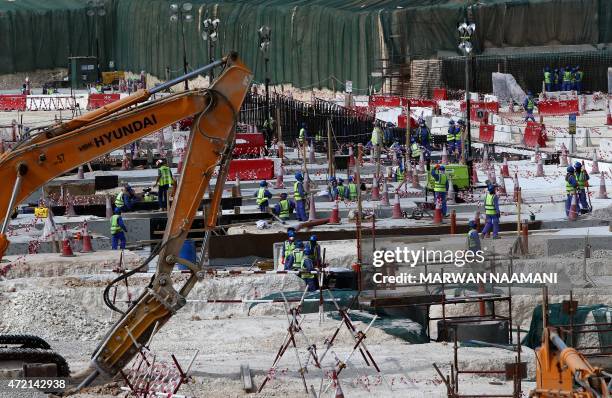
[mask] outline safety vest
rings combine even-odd
[[[284,257],[286,258],[294,253],[295,249],[295,243],[291,241],[287,240],[284,243]]]
[[[554,84],[558,84],[559,82],[559,76],[558,72],[555,72],[553,76],[553,82]]]
[[[256,201],[257,205],[261,206],[264,203],[268,200],[265,196],[265,189],[264,187],[260,187],[258,191],[257,197]]]
[[[469,230],[467,236],[468,246],[468,250],[473,250],[471,251],[480,250],[480,240],[478,236],[478,232],[474,229]]]
[[[299,141],[302,142],[304,141],[305,137],[305,128],[301,128],[299,132]]]
[[[397,182],[401,182],[404,181],[404,173],[402,169],[398,167],[396,173],[396,180]]]
[[[299,192],[298,187],[300,183],[301,182],[297,181],[294,184],[294,198],[296,201],[300,200],[304,200],[303,199]],[[305,195],[306,196],[307,196],[306,192]]]
[[[315,141],[317,142],[321,142],[322,141],[322,137],[320,133],[318,131],[315,137]]]
[[[438,180],[434,180],[434,192],[446,192],[447,190],[446,186],[447,180],[447,176],[444,174],[438,174],[439,178]]]
[[[572,75],[571,71],[567,70],[565,72],[564,70],[563,81],[564,82],[571,82],[572,76]]]
[[[349,200],[357,200],[358,195],[357,191],[357,187],[355,183],[349,183],[348,186],[349,196]]]
[[[576,82],[580,82],[582,81],[584,72],[582,71],[577,71],[575,75],[575,80]]]
[[[533,111],[535,104],[535,103],[532,98],[528,98],[527,101],[527,110],[529,111]]]
[[[119,192],[116,197],[114,202],[115,206],[116,207],[120,208],[124,206],[123,196],[123,192]]]
[[[118,221],[120,216],[116,214],[111,217],[111,226],[110,231],[111,229],[111,234],[113,235],[117,233],[122,231],[122,229],[119,225],[119,223]]]
[[[569,178],[571,175],[572,174],[568,174],[567,176],[566,174],[566,191],[568,194],[572,194],[576,193],[576,188],[569,182]]]
[[[455,127],[449,127],[447,137],[447,142],[453,142],[455,139]]]
[[[419,146],[417,143],[413,143],[411,146],[412,157],[415,158],[416,158],[420,157],[421,153],[421,151]]]
[[[155,199],[152,194],[148,193],[145,193],[144,196],[144,201],[147,202],[154,202],[155,200]]]
[[[303,254],[305,253],[301,250],[299,250],[294,252],[294,260],[292,268],[295,270],[300,271],[305,271],[304,263],[304,259],[309,258]],[[314,275],[310,273],[305,272],[300,275],[303,279],[310,279],[314,278]]]
[[[462,138],[463,130],[465,128],[461,127],[455,130],[455,141],[458,143],[460,143]]]
[[[289,218],[290,210],[290,205],[289,200],[285,199],[279,202],[280,212],[279,216],[281,219],[285,219]]]
[[[488,215],[496,215],[497,213],[494,202],[495,195],[493,194],[487,193],[485,197],[485,214]]]
[[[159,167],[160,176],[159,185],[162,186],[168,186],[172,184],[173,180],[171,171],[169,167],[164,165]]]
[[[347,196],[347,187],[343,185],[338,185],[337,188],[339,197],[342,199],[346,198]]]
[[[575,174],[575,176],[577,184],[578,189],[583,190],[585,187],[587,181],[586,178],[586,173],[583,171],[580,172]]]
[[[307,242],[306,244],[310,249],[311,254],[307,256],[313,261],[314,263],[317,259],[317,248],[319,247],[317,243]]]
[[[36,218],[46,219],[48,216],[48,208],[46,207],[37,207],[34,209],[34,213]]]
[[[551,73],[547,71],[545,72],[544,73],[544,81],[546,84],[550,84],[551,82]]]
[[[377,128],[374,128],[371,134],[371,141],[372,145],[378,145],[379,143],[379,131],[380,129],[376,127]]]

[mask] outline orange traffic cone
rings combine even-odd
[[[123,156],[122,160],[121,169],[122,170],[124,171],[129,170],[129,161],[126,153],[124,153]]]
[[[84,178],[84,168],[82,165],[78,167],[78,171],[77,176],[78,179],[83,180]]]
[[[277,174],[275,186],[276,189],[283,189],[284,187],[284,168],[281,164],[279,173]]]
[[[339,215],[339,207],[338,200],[336,200],[333,208],[332,211],[331,215],[329,219],[329,224],[340,224],[341,221]]]
[[[183,168],[184,162],[184,149],[182,150],[180,150],[179,160],[177,166],[177,173],[181,173]]]
[[[610,109],[609,96],[606,100],[606,105],[607,103],[606,110],[606,125],[612,125],[612,116],[610,112]]]
[[[591,171],[591,174],[598,174],[600,173],[598,165],[597,155],[597,151],[595,148],[593,151],[593,163]]]
[[[559,165],[562,167],[567,167],[568,165],[568,152],[567,148],[564,143],[562,143],[561,148],[561,153]]]
[[[479,182],[476,168],[473,168],[472,171],[472,185],[477,185]]]
[[[602,172],[600,175],[600,185],[599,192],[597,198],[598,199],[608,199],[605,180],[605,172]]]
[[[62,247],[61,254],[59,254],[63,257],[73,257],[75,256],[72,249],[70,241],[68,237],[66,225],[62,225]]]
[[[488,149],[487,145],[484,145],[482,163],[482,169],[484,170],[488,170],[489,168],[489,160]]]
[[[537,162],[536,177],[545,177],[543,162],[541,157],[540,155]]]
[[[87,253],[92,252],[94,251],[92,245],[91,237],[89,234],[88,229],[87,222],[83,222],[83,227],[82,238],[83,242],[82,246],[81,253]]]
[[[113,215],[113,210],[111,202],[111,197],[108,195],[106,195],[106,204],[105,208],[106,214],[106,218],[111,218]]]
[[[455,197],[455,192],[453,182],[451,177],[449,175],[448,180],[449,188],[447,194],[447,203],[452,204],[456,204]]]
[[[240,179],[238,173],[236,173],[235,183],[233,187],[232,188],[232,197],[238,197],[242,196],[241,194]]]
[[[412,188],[421,188],[420,184],[419,183],[419,178],[418,171],[416,167],[415,167],[411,170],[413,171],[412,176]]]
[[[315,198],[314,195],[310,195],[309,208],[309,220],[311,221],[317,219],[316,214],[315,202]]]
[[[345,396],[340,385],[339,380],[338,380],[336,371],[333,371],[332,378],[334,386],[335,384],[336,389],[335,394],[335,398],[345,398]]]
[[[474,219],[476,225],[476,229],[479,230],[480,230],[481,226],[480,213],[480,211],[476,211]]]
[[[348,148],[349,163],[349,167],[353,167],[355,166],[355,162],[353,146],[351,144]]]
[[[396,192],[395,197],[395,199],[392,211],[392,218],[395,219],[399,219],[403,218],[400,202],[399,195],[400,194]]]
[[[506,187],[505,182],[505,178],[501,175],[499,175],[497,182],[498,188],[497,192],[501,195],[507,195]]]
[[[448,164],[448,155],[446,147],[448,146],[444,145],[443,144],[441,162],[444,165]]]
[[[514,184],[513,195],[513,201],[517,202],[519,197],[519,195],[518,193],[520,188],[519,183],[518,176],[516,172],[513,180]],[[521,201],[522,203],[522,199],[521,197]]]
[[[77,216],[76,211],[75,213],[74,207],[72,201],[69,197],[65,208],[65,216],[68,217],[73,217]]]
[[[507,157],[504,157],[503,162],[501,169],[501,173],[502,177],[507,178],[511,177],[510,176],[509,172],[509,168],[507,160]]]
[[[577,212],[577,205],[578,207],[577,200],[577,194],[574,194],[572,198],[572,199],[568,215],[568,219],[571,221],[576,221],[578,213]]]
[[[442,202],[441,198],[438,197],[435,202],[435,207],[433,221],[434,224],[438,224],[442,223],[443,218],[442,211]]]
[[[419,172],[423,173],[425,170],[425,166],[424,155],[422,151],[419,158],[419,165],[418,163]]]
[[[372,180],[372,186],[371,197],[371,201],[379,201],[380,199],[380,194],[378,182],[378,179],[375,175]]]
[[[383,192],[380,204],[385,206],[389,206],[390,202],[389,201],[389,195],[388,188],[387,179],[383,177]]]

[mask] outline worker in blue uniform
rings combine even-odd
[[[329,179],[328,188],[328,197],[330,201],[334,201],[338,199],[339,192],[338,191],[338,184],[335,176],[331,176]]]
[[[273,209],[273,213],[278,216],[282,220],[286,220],[290,219],[291,215],[292,215],[295,209],[295,203],[288,198],[287,193],[284,192],[280,194],[280,201],[275,205]]]
[[[562,76],[562,90],[565,91],[571,91],[572,89],[572,70],[568,65],[564,68]]]
[[[467,235],[467,245],[468,251],[475,253],[481,250],[481,243],[479,234],[475,220],[470,220],[468,224],[469,228]]]
[[[545,91],[548,92],[552,91],[552,75],[548,66],[546,66],[543,73],[544,79]]]
[[[294,199],[296,207],[296,216],[299,221],[307,221],[308,217],[306,213],[306,205],[307,193],[304,188],[303,183],[303,177],[301,172],[296,172],[295,175],[296,180],[294,184]]]
[[[126,239],[125,232],[127,232],[127,229],[121,216],[121,209],[115,207],[114,214],[111,218],[111,228],[110,228],[112,239],[111,245],[113,250],[115,250],[119,247],[123,250],[126,245]]]
[[[314,263],[315,267],[319,267],[322,263],[321,248],[318,242],[316,235],[311,235],[308,242],[306,242],[305,247],[308,247],[310,250],[310,257]]]
[[[417,138],[421,146],[427,151],[431,151],[431,143],[432,139],[430,131],[425,122],[421,117],[419,120],[419,126],[417,129]]]
[[[574,75],[575,85],[574,89],[576,90],[578,94],[581,94],[582,90],[582,85],[584,76],[584,72],[580,69],[580,66],[576,66],[574,70]]]
[[[281,250],[280,261],[281,266],[285,269],[286,265],[287,259],[293,255],[295,249],[295,245],[296,233],[295,228],[291,227],[287,229],[287,239],[283,242],[283,246]]]
[[[580,207],[580,211],[582,214],[589,213],[591,210],[589,205],[587,201],[587,194],[586,189],[589,185],[588,180],[589,182],[590,177],[587,172],[583,167],[582,162],[576,162],[574,165],[575,173],[575,177],[577,184],[577,191]]]
[[[493,235],[493,239],[499,239],[499,236],[498,236],[500,228],[499,224],[501,213],[499,207],[499,198],[495,192],[495,187],[493,184],[489,184],[487,188],[487,192],[485,196],[485,209],[486,223],[483,229],[482,234],[482,238],[485,238],[492,229]]]
[[[269,201],[272,197],[272,195],[267,188],[268,184],[266,180],[262,180],[259,185],[259,189],[255,193],[256,198],[256,202],[261,212],[268,212],[269,205]]]
[[[552,90],[555,91],[560,91],[560,81],[561,83],[559,69],[557,68],[555,68],[553,72],[553,77],[552,75],[553,82],[553,86]]]
[[[566,170],[567,172],[565,177],[567,198],[566,199],[566,216],[569,216],[569,213],[571,206],[573,198],[577,193],[578,185],[575,174],[575,170],[573,166],[568,166]]]
[[[534,123],[535,121],[534,115],[533,113],[535,108],[537,104],[536,100],[535,100],[531,91],[529,91],[524,101],[523,106],[526,112],[526,115],[524,121],[527,122],[530,118]]]
[[[348,189],[347,187],[343,185],[344,181],[342,178],[338,178],[337,190],[338,194],[338,199],[340,200],[344,200],[348,199],[349,193],[348,194]]]
[[[447,215],[447,203],[446,203],[449,184],[447,176],[445,173],[445,166],[443,165],[436,164],[432,170],[431,174],[434,180],[434,203],[441,202],[441,210],[444,217],[448,216]]]
[[[311,258],[311,248],[303,245],[301,241],[296,241],[296,248],[293,255],[289,257],[285,266],[286,270],[300,271],[300,276],[305,282],[308,287],[308,291],[317,291],[317,280],[314,274],[311,272],[315,270],[314,264]]]

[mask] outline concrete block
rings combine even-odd
[[[584,250],[584,239],[572,237],[568,237],[566,238],[551,238],[546,241],[546,247],[547,255],[552,256],[575,251]],[[608,250],[612,245],[612,236],[590,236],[588,240],[592,250]]]

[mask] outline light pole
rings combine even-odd
[[[104,17],[106,14],[104,0],[90,0],[86,3],[88,7],[86,12],[88,17],[94,18],[95,43],[97,80],[101,82],[100,59],[99,42],[98,21],[98,17]]]
[[[263,55],[264,59],[265,85],[266,107],[266,116],[269,124],[271,116],[270,114],[269,97],[269,85],[270,81],[269,74],[269,53],[271,37],[271,30],[268,26],[264,25],[258,31],[260,42],[260,49]]]
[[[193,15],[190,13],[193,7],[191,3],[186,2],[180,5],[176,3],[170,4],[170,22],[179,22],[180,24],[181,33],[183,50],[183,60],[184,74],[188,74],[188,65],[186,53],[186,43],[185,38],[184,23],[191,23],[193,20]],[[184,84],[185,86],[185,90],[189,90],[188,84],[188,80],[185,80]]]
[[[218,18],[213,19],[207,18],[202,21],[203,28],[201,33],[203,40],[208,42],[208,55],[209,63],[214,63],[214,47],[218,39],[218,33],[217,33],[220,22]],[[211,84],[214,77],[214,70],[211,68],[209,72],[209,84]]]
[[[470,77],[469,60],[473,47],[471,42],[471,38],[475,31],[476,27],[474,23],[468,23],[467,20],[460,24],[458,28],[460,35],[460,40],[459,48],[465,53],[465,81],[466,105],[467,153],[467,157],[466,162],[468,166],[469,180],[469,184],[471,185],[473,170],[473,166],[471,142],[471,110],[470,87]]]

